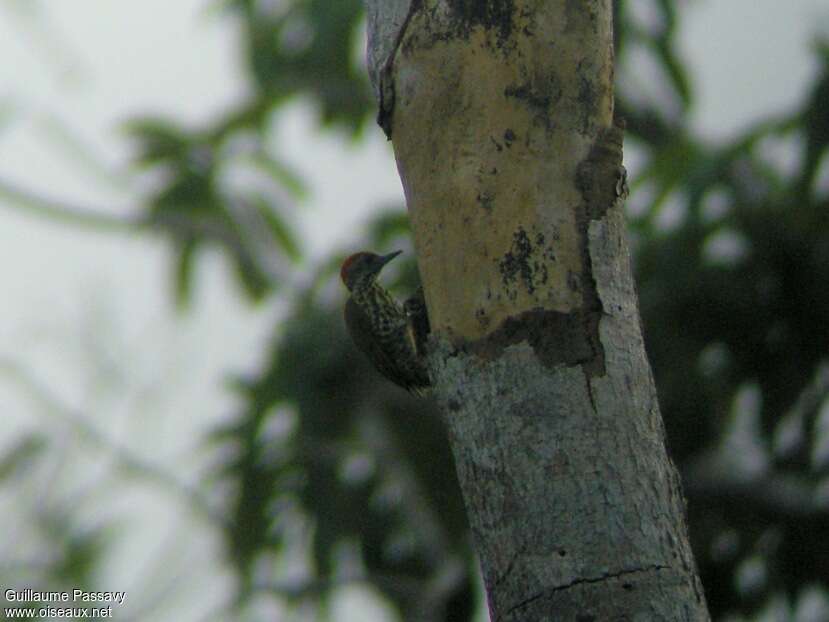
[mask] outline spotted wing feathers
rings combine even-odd
[[[372,362],[377,370],[385,377],[396,384],[413,393],[420,394],[430,385],[428,374],[416,354],[410,326],[402,312],[399,321],[384,325],[382,333],[377,331],[365,310],[350,297],[346,303],[344,313],[346,325],[356,345]]]

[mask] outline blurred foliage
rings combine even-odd
[[[817,50],[824,67],[811,95],[794,114],[757,125],[729,143],[713,144],[695,135],[687,119],[693,104],[693,85],[676,50],[677,6],[667,0],[655,3],[656,18],[644,25],[623,1],[616,4],[620,110],[628,122],[630,147],[644,158],[634,182],[631,219],[643,319],[672,452],[685,476],[694,545],[714,617],[738,613],[751,616],[788,602],[792,612],[804,593],[829,581],[829,507],[826,503],[826,449],[816,464],[816,448],[826,445],[827,381],[821,380],[827,352],[829,245],[825,189],[820,192],[815,183],[827,145],[829,62],[825,49]],[[252,574],[256,559],[286,547],[282,515],[301,516],[311,528],[309,584],[349,573],[336,565],[338,546],[349,542],[359,550],[358,572],[398,607],[403,619],[466,620],[480,605],[466,525],[447,445],[437,415],[429,402],[417,402],[378,379],[344,336],[333,275],[338,256],[318,273],[316,285],[299,296],[289,320],[277,330],[270,363],[262,374],[238,383],[248,407],[215,440],[237,448],[237,458],[222,474],[239,488],[231,512],[236,522],[228,534],[229,547],[247,590],[257,589]],[[367,226],[368,236],[358,246],[386,251],[407,231],[400,211],[381,214]],[[252,53],[253,74],[267,84],[283,83],[295,70],[291,56],[270,50],[270,65]],[[659,93],[649,98],[636,93],[635,53],[648,54],[663,74]],[[776,148],[796,153],[799,167],[780,167],[773,156]],[[314,22],[312,5],[295,4],[305,30]],[[755,446],[754,455],[729,456],[740,443]],[[322,118],[350,129],[360,123],[326,114]],[[310,30],[317,36],[332,32],[324,19]],[[303,598],[324,599],[327,591],[297,591]],[[270,41],[283,41],[286,27],[282,20]],[[403,292],[412,286],[414,270],[410,263]],[[776,440],[785,424],[789,432],[785,446]],[[327,109],[326,93],[317,92],[323,110]],[[268,433],[275,426],[283,431],[277,440]],[[740,397],[755,394],[756,408]],[[363,84],[354,99],[365,103]],[[286,9],[279,19],[288,20],[294,9]]]
[[[353,583],[372,586],[407,620],[469,620],[483,607],[470,537],[443,427],[432,403],[414,399],[381,379],[347,339],[340,314],[343,293],[335,276],[341,253],[314,270],[303,263],[304,249],[291,227],[291,211],[304,194],[303,183],[274,153],[274,119],[285,103],[301,96],[315,105],[321,126],[357,137],[375,111],[360,58],[362,10],[358,0],[227,0],[220,5],[241,25],[251,87],[248,101],[207,127],[189,128],[164,119],[138,119],[128,127],[136,146],[136,163],[159,179],[141,224],[167,235],[175,252],[176,293],[181,303],[188,300],[197,253],[204,244],[218,245],[235,266],[243,291],[257,301],[276,291],[290,300],[290,314],[275,330],[262,371],[234,380],[242,407],[210,440],[222,460],[209,484],[227,491],[222,539],[238,580],[238,612],[261,600],[319,607],[320,613],[339,587]],[[791,114],[761,122],[727,143],[703,140],[687,119],[694,106],[694,84],[675,45],[682,5],[666,0],[654,0],[650,20],[629,0],[616,1],[618,108],[627,121],[629,148],[641,163],[632,181],[630,221],[643,322],[671,451],[684,477],[693,544],[714,619],[757,619],[772,612],[781,620],[811,620],[804,611],[827,611],[829,574],[829,287],[829,191],[827,185],[829,130],[829,46],[816,46],[820,69],[809,94]],[[398,207],[375,216],[354,246],[388,252],[408,236],[405,213]],[[37,439],[29,439],[0,456],[0,486],[41,450]],[[417,278],[411,252],[390,285],[401,293],[412,290]],[[643,55],[659,70],[658,93],[641,88]],[[96,540],[78,541],[76,560],[93,559]],[[300,269],[315,272],[312,285],[298,285],[287,276]],[[285,558],[302,559],[302,572],[285,573]],[[253,175],[256,183],[234,184],[239,175]]]
[[[218,244],[232,258],[241,285],[248,296],[258,300],[282,283],[273,270],[300,257],[301,247],[284,215],[286,199],[302,197],[304,187],[300,179],[271,151],[269,137],[271,119],[281,105],[298,96],[310,97],[319,107],[320,124],[345,128],[355,136],[365,123],[370,105],[368,80],[357,53],[362,15],[360,0],[272,2],[236,0],[225,3],[225,9],[239,20],[245,34],[247,66],[253,92],[241,106],[207,128],[185,128],[161,118],[137,119],[127,127],[137,146],[136,165],[155,171],[162,180],[155,195],[149,198],[150,207],[143,224],[163,231],[170,236],[177,257],[173,267],[177,300],[184,304],[189,299],[193,265],[199,249],[205,243]],[[255,185],[256,190],[244,192],[234,191],[232,181],[240,176],[240,168],[256,173],[268,183]],[[274,255],[263,252],[262,243],[270,250],[281,251],[274,266]]]
[[[694,545],[713,613],[740,610],[748,614],[762,609],[779,593],[794,598],[806,584],[829,582],[829,506],[826,451],[829,404],[825,375],[829,341],[829,295],[825,287],[829,274],[829,191],[816,182],[829,145],[829,47],[817,46],[821,69],[806,100],[790,115],[758,124],[730,143],[712,145],[693,136],[682,116],[670,120],[650,111],[632,113],[649,121],[647,132],[632,132],[650,156],[634,185],[654,198],[633,222],[637,240],[636,259],[641,311],[672,453],[685,472]],[[763,567],[762,578],[749,588],[737,580],[750,562]],[[743,426],[743,444],[755,447],[742,461],[734,454],[733,434]],[[753,406],[738,398],[746,390],[755,397]],[[667,227],[663,218],[667,211],[674,212]],[[784,154],[794,163],[780,162]]]
[[[0,566],[0,581],[6,588],[23,589],[20,585],[33,586],[45,590],[94,589],[96,573],[100,567],[111,540],[109,530],[98,526],[85,525],[79,521],[71,504],[53,500],[45,501],[36,494],[15,497],[15,514],[35,536],[34,543],[22,555],[16,538],[25,533],[22,525],[13,526],[13,522],[7,522],[8,531],[3,542],[4,554]],[[39,434],[28,434],[21,437],[0,452],[0,491],[10,490],[39,466],[39,462],[51,448],[45,437]]]
[[[301,253],[300,245],[284,217],[283,196],[296,197],[303,195],[303,186],[293,173],[273,156],[254,134],[241,135],[238,128],[229,134],[223,125],[206,132],[182,128],[160,119],[142,119],[130,123],[127,128],[137,144],[136,165],[152,171],[161,178],[156,194],[148,198],[148,209],[142,224],[165,232],[170,238],[175,251],[174,278],[177,300],[185,304],[190,296],[193,265],[200,247],[208,242],[219,245],[231,258],[244,291],[252,298],[259,299],[279,284],[266,265],[268,257],[257,244],[264,233],[267,243],[281,252],[277,259],[280,265],[296,261]],[[228,180],[240,165],[255,169],[265,181],[242,193],[234,193]],[[281,189],[282,193],[262,191],[257,188],[268,183]]]

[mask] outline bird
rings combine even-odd
[[[377,282],[377,278],[384,267],[403,252],[397,251],[384,255],[361,251],[346,258],[341,267],[340,278],[350,294],[344,306],[344,316],[347,329],[356,346],[366,355],[380,374],[397,385],[416,395],[424,395],[430,390],[431,382],[425,359],[425,345],[429,330],[428,316],[421,287],[401,305],[390,293]]]

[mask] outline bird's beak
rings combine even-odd
[[[399,250],[380,257],[380,266],[382,267],[391,261],[403,252],[402,250]]]

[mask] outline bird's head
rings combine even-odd
[[[369,252],[359,252],[350,256],[343,262],[340,273],[341,278],[343,282],[350,291],[354,286],[358,282],[365,279],[373,280],[380,272],[385,265],[403,252],[401,251],[396,251],[386,255],[379,255]]]

